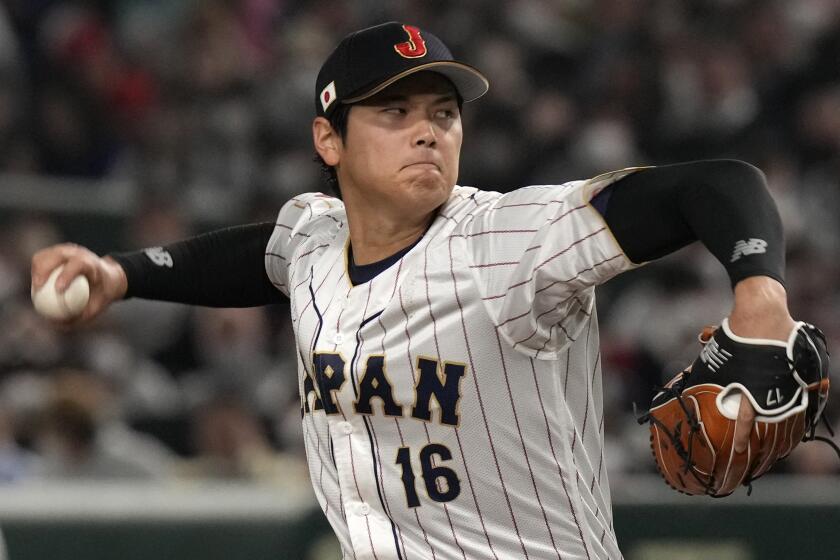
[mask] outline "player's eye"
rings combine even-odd
[[[394,106],[392,107],[386,107],[383,111],[384,113],[396,115],[401,115],[406,114],[406,110],[405,109],[401,107]]]

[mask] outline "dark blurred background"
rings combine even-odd
[[[0,461],[0,486],[35,480],[162,480],[203,478],[274,483],[303,472],[295,362],[287,306],[240,310],[215,310],[136,301],[118,305],[94,324],[66,333],[36,317],[29,302],[29,259],[37,249],[61,241],[79,242],[99,252],[158,245],[213,228],[273,218],[283,202],[296,193],[326,189],[310,145],[315,76],[323,59],[347,32],[392,19],[414,23],[442,37],[458,57],[482,69],[492,84],[488,95],[464,108],[465,139],[459,183],[504,191],[531,184],[560,183],[623,167],[722,157],[743,159],[763,169],[787,229],[788,293],[792,314],[822,327],[832,348],[840,347],[838,244],[840,233],[840,3],[836,0],[670,0],[305,2],[277,0],[5,0],[0,3]],[[633,423],[632,402],[646,406],[654,386],[686,364],[697,353],[696,332],[703,323],[714,324],[730,311],[731,293],[724,270],[698,246],[616,279],[599,289],[610,477],[652,471],[647,431]],[[840,463],[827,445],[802,445],[776,471],[814,475],[837,475]]]

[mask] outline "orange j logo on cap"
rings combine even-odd
[[[425,42],[420,33],[420,31],[417,27],[403,24],[403,28],[409,36],[409,40],[405,42],[399,43],[394,45],[395,50],[402,56],[406,58],[417,58],[425,56],[427,52]]]

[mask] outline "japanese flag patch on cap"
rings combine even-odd
[[[336,82],[332,81],[321,91],[320,96],[320,100],[322,109],[325,114],[329,107],[336,99],[336,94],[335,83]]]

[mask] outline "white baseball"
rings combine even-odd
[[[63,268],[63,264],[52,271],[46,283],[38,290],[32,290],[31,297],[35,308],[41,315],[53,319],[63,320],[72,318],[80,315],[88,303],[90,292],[89,282],[85,276],[80,275],[73,279],[63,294],[59,294],[56,290],[55,283]]]

